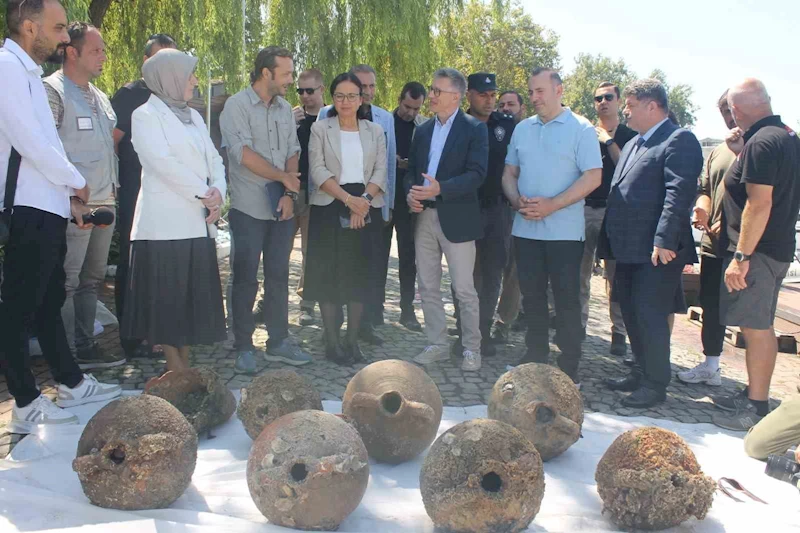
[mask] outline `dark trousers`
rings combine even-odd
[[[30,369],[30,358],[28,354],[28,340],[34,333],[38,338],[44,356],[50,367],[55,381],[74,388],[82,379],[82,373],[73,358],[67,342],[61,311],[66,298],[64,262],[66,253],[66,219],[35,208],[16,206],[12,216],[10,237],[5,247],[0,292],[0,365],[5,375],[9,390],[20,408],[26,406],[39,396],[34,375]]]
[[[617,263],[614,281],[613,296],[619,302],[633,354],[636,360],[632,372],[642,377],[642,384],[659,392],[664,392],[671,378],[670,357],[670,334],[667,317],[674,312],[675,295],[680,283],[683,264],[675,261],[668,264],[655,267],[650,263]]]
[[[383,323],[383,317],[385,297],[385,289],[388,272],[388,266],[391,244],[391,225],[385,224],[380,215],[375,219],[375,215],[371,215],[371,225],[375,225],[375,230],[371,231],[369,237],[371,241],[371,254],[368,259],[370,276],[367,282],[370,287],[364,306],[362,323],[366,325]]]
[[[527,349],[526,358],[546,363],[549,353],[549,316],[547,300],[548,279],[552,289],[556,313],[556,344],[561,352],[558,361],[559,368],[576,381],[582,349],[582,331],[580,297],[580,269],[584,245],[583,241],[552,241],[536,240],[514,237],[514,243],[519,281],[527,327],[526,341]]]
[[[415,295],[416,271],[413,220],[404,198],[401,207],[397,205],[393,211],[392,220],[385,228],[383,234],[383,242],[385,249],[382,276],[384,289],[388,270],[388,261],[391,248],[392,234],[396,230],[399,261],[400,301],[401,314],[413,314],[413,302]]]
[[[124,186],[117,189],[119,207],[117,213],[116,227],[119,233],[119,259],[116,272],[114,293],[115,299],[115,306],[118,319],[121,345],[126,354],[134,350],[143,341],[139,339],[130,339],[122,337],[126,288],[127,288],[130,254],[130,237],[136,204],[139,191],[139,183],[128,180]]]
[[[507,205],[501,201],[481,209],[481,214],[484,232],[483,238],[476,240],[476,258],[473,275],[475,288],[479,298],[480,314],[480,329],[483,342],[487,342],[490,338],[491,328],[501,289],[503,273],[510,257],[510,235],[511,227],[508,221],[511,216]],[[453,286],[451,290],[456,311],[457,326],[460,330],[458,303]]]
[[[703,317],[701,333],[704,355],[709,356],[720,356],[725,338],[726,327],[720,323],[720,291],[723,275],[723,259],[705,256],[701,256],[700,289],[699,301],[703,309]]]
[[[252,337],[255,327],[253,307],[258,288],[257,270],[263,253],[264,295],[264,320],[269,336],[268,345],[279,345],[288,335],[288,295],[289,259],[294,239],[295,223],[293,219],[282,221],[271,221],[257,219],[235,209],[229,211],[229,221],[234,240],[232,306],[235,350],[253,350]]]

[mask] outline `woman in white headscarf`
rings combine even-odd
[[[169,371],[189,367],[189,345],[210,344],[226,339],[223,305],[214,238],[216,233],[214,223],[218,220],[226,189],[224,166],[199,113],[187,106],[198,81],[193,73],[198,59],[178,50],[161,50],[145,62],[142,69],[144,80],[153,94],[132,116],[132,143],[142,164],[142,183],[136,207],[131,235],[131,260],[126,302],[123,337],[147,339],[150,345],[163,345]]]

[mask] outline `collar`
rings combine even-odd
[[[551,122],[565,123],[569,117],[572,113],[569,107],[563,107],[562,112],[550,121]],[[533,122],[544,125],[545,123],[541,121],[539,115],[535,115],[532,119]]]
[[[4,40],[3,48],[4,48],[19,58],[28,72],[36,73],[39,77],[43,74],[43,70],[41,66],[36,64],[30,56],[16,42],[9,38]]]
[[[669,120],[669,116],[652,127],[644,134],[639,136],[646,142],[650,139],[655,132],[666,122]]]
[[[456,109],[454,113],[449,117],[445,123],[441,123],[441,122],[437,113],[435,116],[435,123],[440,125],[441,126],[445,126],[452,125],[453,122],[459,111],[459,109]]]
[[[276,95],[270,104],[268,104],[262,100],[260,96],[256,93],[251,84],[245,90],[246,93],[252,105],[257,105],[260,103],[266,107],[279,106],[280,104],[280,96]]]
[[[767,126],[778,126],[782,128],[783,124],[779,115],[770,115],[758,121],[750,127],[743,137],[745,143],[758,131],[763,128]]]

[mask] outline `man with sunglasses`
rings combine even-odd
[[[620,122],[620,89],[610,82],[601,82],[595,91],[594,104],[598,119],[596,128],[603,164],[601,185],[586,197],[584,210],[585,220],[585,243],[581,267],[581,311],[582,325],[585,331],[589,314],[589,302],[591,294],[591,279],[594,267],[598,239],[606,209],[606,203],[614,173],[620,156],[621,150],[627,142],[638,134]],[[627,352],[626,338],[627,334],[619,305],[610,298],[616,261],[606,258],[605,265],[606,292],[609,303],[609,314],[612,324],[612,341],[610,351],[612,355],[625,356]]]
[[[387,223],[391,220],[396,188],[396,156],[397,152],[393,113],[373,104],[376,88],[376,72],[370,65],[360,64],[352,67],[349,72],[357,76],[362,85],[362,107],[359,111],[360,116],[381,126],[386,137],[387,177],[387,189],[384,195],[385,203],[382,209],[383,220]],[[369,300],[365,302],[360,334],[360,338],[370,344],[378,346],[383,345],[383,340],[374,333],[374,326],[384,325],[383,306],[385,299],[385,290],[387,269],[382,266],[387,263],[390,250],[384,243],[383,239],[379,236],[373,247],[375,254],[370,260],[370,272],[375,275],[369,282],[372,288]],[[319,112],[318,120],[326,119],[333,106],[327,106]]]
[[[108,97],[90,82],[101,75],[106,58],[105,44],[99,31],[95,27],[83,22],[73,22],[69,26],[70,43],[63,49],[63,68],[44,79],[50,105],[59,135],[68,157],[86,179],[91,191],[87,204],[92,209],[100,207],[114,211],[118,168],[112,133],[116,123],[116,117]],[[94,326],[97,304],[97,287],[105,278],[108,255],[114,231],[114,222],[107,226],[94,226],[85,231],[74,224],[67,225],[67,253],[64,264],[66,275],[66,299],[61,311],[70,349],[81,369],[112,368],[126,363],[125,357],[103,351],[94,340]]]
[[[301,299],[300,307],[301,313],[299,320],[300,325],[309,325],[314,323],[314,312],[315,302],[303,299],[303,290],[309,216],[308,194],[309,162],[308,148],[310,139],[311,126],[315,123],[320,110],[324,104],[323,98],[324,88],[322,73],[317,69],[308,69],[299,74],[297,90],[302,106],[295,107],[293,111],[295,120],[297,124],[297,134],[301,149],[299,162],[300,180],[301,184],[298,199],[295,206],[296,230],[295,235],[299,229],[301,236],[303,261],[301,274],[296,293]]]
[[[125,297],[130,253],[130,237],[135,209],[141,184],[141,174],[142,168],[137,154],[131,142],[132,114],[151,97],[151,93],[142,78],[122,86],[111,99],[111,104],[117,117],[117,121],[113,136],[119,161],[119,185],[117,192],[118,208],[116,226],[119,233],[119,258],[115,280],[115,308],[120,325],[119,330],[121,335],[124,316]],[[158,33],[150,36],[144,47],[143,62],[161,50],[178,48],[175,40],[167,34]],[[127,358],[147,356],[151,355],[151,347],[143,343],[143,339],[134,339],[120,338],[122,348]]]

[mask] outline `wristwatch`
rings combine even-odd
[[[610,138],[604,143],[606,147],[609,147],[614,144],[614,139],[612,138]]]
[[[745,254],[742,252],[737,250],[734,254],[734,260],[741,263],[742,262],[748,261],[751,259],[751,255]]]
[[[287,189],[284,193],[284,196],[290,197],[293,201],[297,201],[298,197],[299,197],[298,193],[288,190]]]
[[[372,202],[373,198],[374,197],[370,194],[365,192],[362,196],[364,198],[370,203]]]

